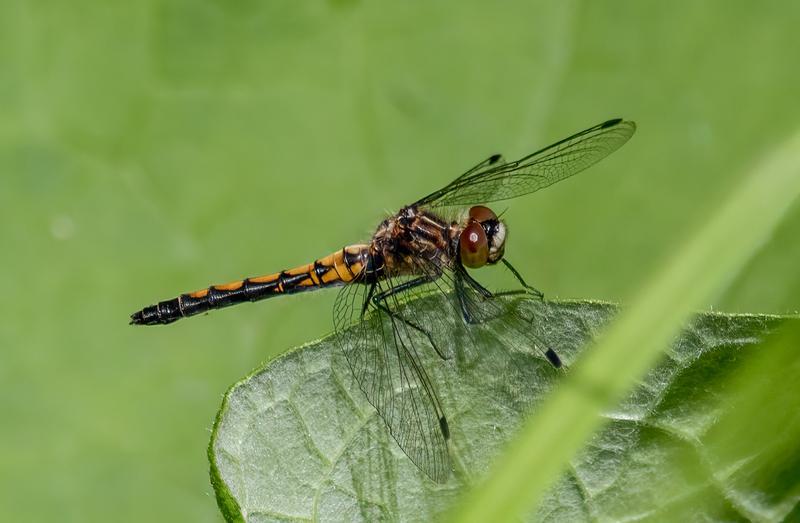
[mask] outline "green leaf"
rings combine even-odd
[[[658,472],[662,478],[674,478],[680,475],[695,477],[713,477],[713,482],[685,495],[680,495],[686,488],[679,482],[665,482],[659,498],[671,500],[668,504],[648,503],[654,519],[689,520],[705,513],[707,520],[797,521],[800,514],[800,422],[800,396],[795,385],[800,381],[800,361],[796,356],[800,341],[800,322],[791,321],[774,334],[726,380],[718,402],[724,408],[719,408],[707,431],[694,441],[701,441],[703,446],[689,445],[686,451],[676,455]]]
[[[332,336],[299,348],[272,361],[232,387],[226,395],[215,425],[209,449],[213,483],[221,509],[228,520],[314,519],[352,520],[400,519],[429,520],[449,509],[467,487],[477,484],[527,416],[560,383],[585,346],[618,311],[614,305],[595,302],[541,302],[525,300],[508,303],[536,319],[532,328],[549,346],[556,347],[567,369],[557,372],[526,342],[503,330],[503,321],[486,325],[491,335],[477,338],[475,346],[454,341],[454,357],[444,362],[431,351],[421,354],[426,369],[431,375],[451,424],[450,452],[455,474],[443,486],[432,483],[399,449],[374,409],[366,402]],[[669,486],[671,497],[659,505],[680,504],[701,492],[715,501],[708,514],[747,516],[738,507],[758,502],[780,511],[792,506],[783,497],[771,498],[757,488],[739,488],[712,465],[688,475],[659,473],[675,459],[689,453],[704,455],[703,439],[731,406],[725,402],[729,378],[758,350],[757,343],[784,320],[777,316],[706,314],[699,315],[672,345],[668,354],[614,410],[604,413],[610,422],[572,462],[569,470],[548,493],[537,514],[538,519],[561,521],[635,517]],[[441,298],[433,295],[415,306],[438,306]]]

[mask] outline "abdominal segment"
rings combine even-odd
[[[367,245],[351,245],[311,263],[268,275],[248,278],[206,288],[179,296],[142,309],[131,316],[131,323],[144,325],[167,324],[182,318],[244,302],[257,301],[284,294],[290,294],[327,287],[341,285],[357,279],[367,265],[369,257]]]

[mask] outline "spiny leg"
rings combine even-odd
[[[530,293],[542,301],[544,298],[544,294],[540,291],[532,286],[527,284],[521,275],[510,263],[507,259],[503,258],[501,260],[524,288],[524,290],[511,291],[499,293],[501,295],[517,294]]]
[[[462,317],[467,324],[479,324],[484,322],[485,320],[473,316],[468,309],[466,301],[466,291],[464,287],[464,280],[476,291],[480,294],[483,299],[490,299],[495,296],[469,275],[465,269],[461,268],[455,272],[454,279],[455,291],[459,306],[461,310]]]
[[[526,284],[519,273],[504,259],[501,260],[507,265],[518,280],[525,288],[505,291],[492,292],[485,288],[464,270],[459,271],[462,278],[472,287],[481,294],[484,299],[489,299],[501,296],[509,296],[525,294],[532,294],[538,298],[543,300],[543,294],[533,287]]]

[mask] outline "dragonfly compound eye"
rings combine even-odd
[[[479,222],[470,222],[461,233],[459,240],[460,258],[462,263],[469,268],[478,268],[483,266],[488,262],[489,254],[489,247],[487,237],[483,228]]]
[[[469,211],[469,218],[482,223],[488,221],[496,221],[497,217],[493,211],[487,207],[483,206],[472,206]]]

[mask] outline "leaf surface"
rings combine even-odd
[[[487,334],[467,343],[457,335],[450,336],[454,356],[445,362],[432,353],[420,355],[437,388],[451,426],[450,454],[455,470],[447,484],[435,485],[406,458],[356,384],[332,336],[283,354],[230,388],[218,414],[209,450],[212,478],[219,505],[228,520],[368,520],[385,519],[428,520],[445,512],[467,486],[476,484],[528,414],[563,379],[527,342],[502,331],[503,322],[488,325]],[[729,462],[721,471],[706,454],[705,438],[730,408],[730,377],[758,350],[763,337],[785,320],[777,316],[699,314],[674,343],[665,357],[613,411],[602,413],[610,421],[577,456],[531,517],[548,521],[642,518],[643,506],[662,514],[671,506],[682,507],[694,496],[701,496],[708,517],[745,518],[754,516],[744,508],[758,504],[768,514],[786,514],[797,502],[789,495],[766,495],[757,484],[742,488]],[[538,336],[559,352],[567,371],[581,351],[617,312],[617,307],[606,303],[521,301],[509,304],[536,318],[532,326]],[[688,455],[704,466],[685,468],[667,467],[677,460],[686,460]],[[415,306],[437,306],[438,297],[427,297]]]

